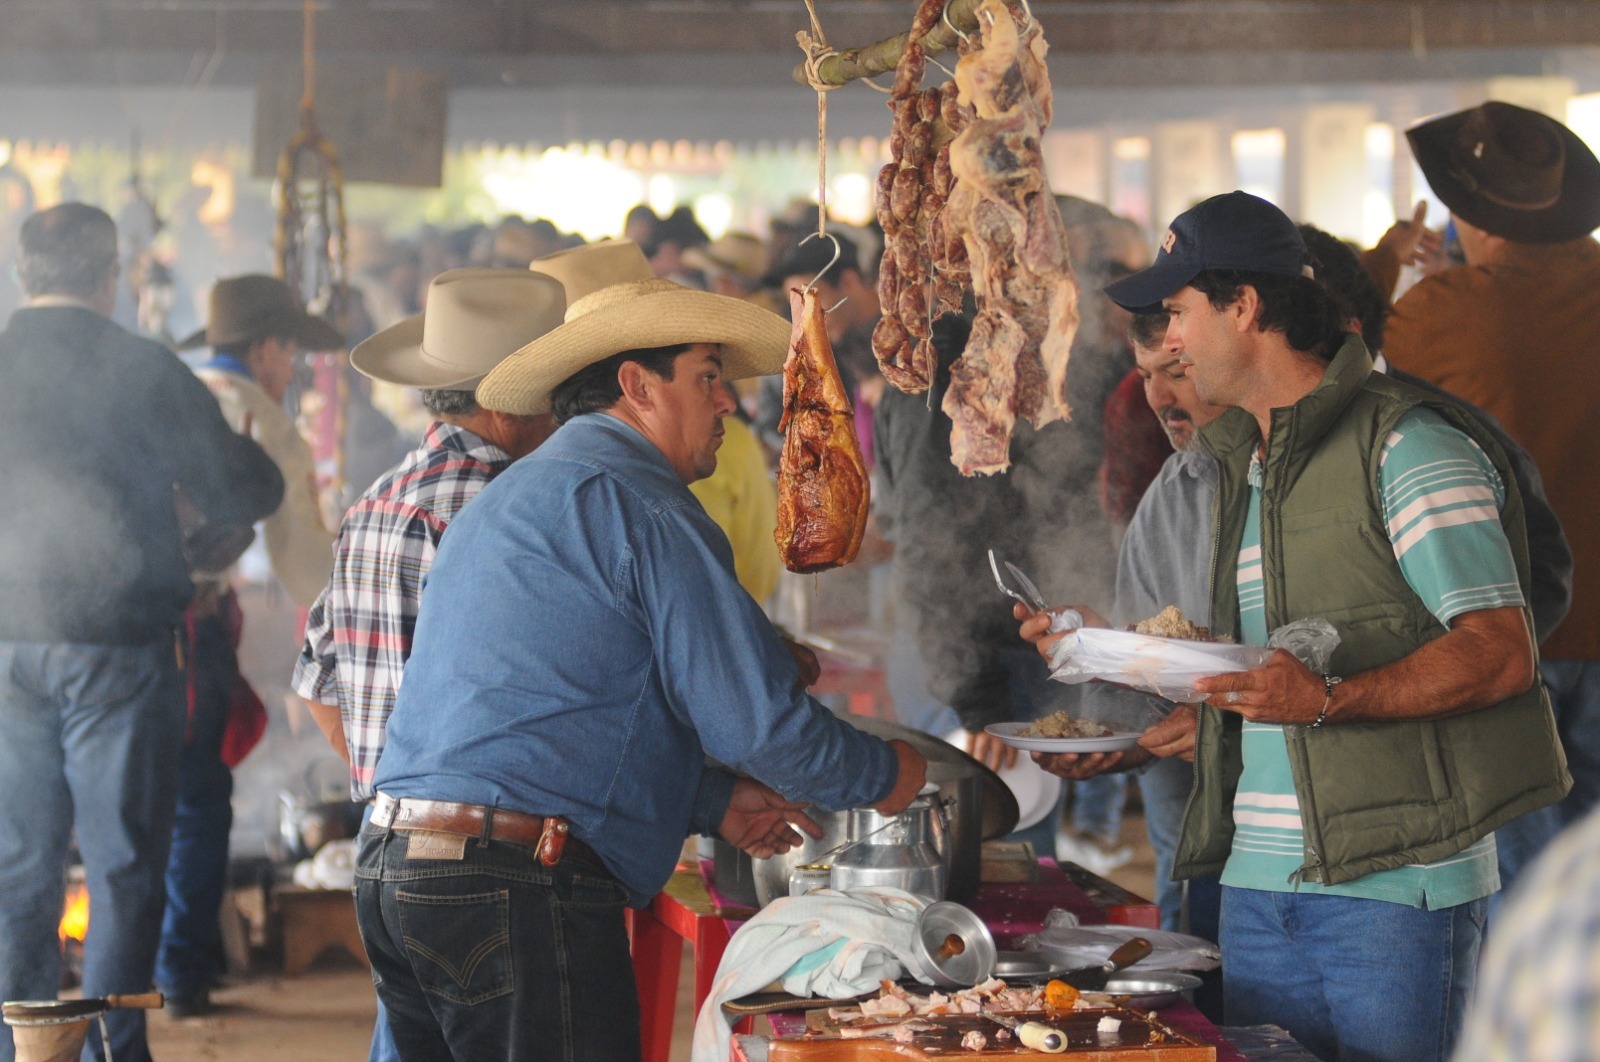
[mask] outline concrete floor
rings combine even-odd
[[[242,979],[213,993],[217,1012],[202,1018],[175,1020],[157,1011],[149,1016],[149,1039],[156,1062],[210,1062],[224,1058],[233,1062],[363,1062],[367,1057],[375,1014],[375,999],[368,971],[333,949],[309,971],[300,977],[262,976]],[[692,951],[685,949],[671,1062],[688,1062],[694,1017],[692,1009]]]
[[[307,973],[297,978],[263,975],[240,980],[214,994],[219,1010],[209,1017],[176,1021],[158,1012],[150,1016],[150,1041],[157,1062],[209,1062],[223,1058],[243,1062],[359,1062],[366,1058],[376,1010],[368,971],[334,948]],[[1108,876],[1118,884],[1142,896],[1153,895],[1154,861],[1145,835],[1142,815],[1130,811],[1123,821],[1123,840],[1135,849],[1134,861]],[[687,1062],[694,1017],[692,1006],[692,952],[685,948],[671,1062]]]

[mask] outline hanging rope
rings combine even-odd
[[[811,23],[810,33],[803,30],[796,33],[797,42],[806,56],[804,63],[807,80],[817,94],[818,122],[818,235],[826,235],[826,199],[827,195],[826,172],[827,138],[827,93],[838,86],[828,84],[821,80],[819,67],[824,60],[837,54],[827,43],[813,0],[804,0]]]

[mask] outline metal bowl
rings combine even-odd
[[[1176,1003],[1183,993],[1199,987],[1202,983],[1201,977],[1181,972],[1153,971],[1139,974],[1123,974],[1111,977],[1101,991],[1133,1007],[1148,1010],[1158,1009]]]
[[[1014,950],[998,950],[993,975],[1006,980],[1036,980],[1049,978],[1063,971],[1065,967],[1053,962],[1038,952]]]

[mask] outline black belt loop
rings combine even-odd
[[[494,806],[485,806],[484,811],[483,822],[478,841],[479,847],[488,848],[492,835],[495,810]]]

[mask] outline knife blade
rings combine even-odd
[[[1150,954],[1154,947],[1148,939],[1141,937],[1133,937],[1113,951],[1102,964],[1078,969],[1061,974],[1056,978],[1081,990],[1096,991],[1104,988],[1111,974],[1137,962]]]

